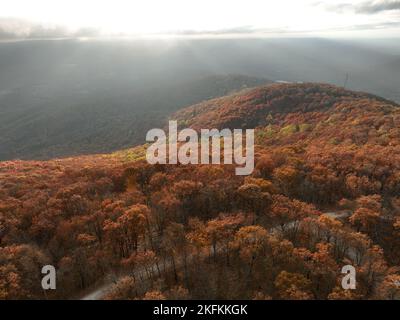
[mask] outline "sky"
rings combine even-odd
[[[56,33],[77,32],[94,32],[105,35],[115,35],[119,34],[130,35],[167,34],[220,36],[232,34],[247,36],[252,35],[274,35],[291,34],[306,35],[310,34],[375,36],[390,37],[400,35],[400,1],[390,0],[378,0],[374,1],[362,0],[329,0],[325,1],[309,0],[153,0],[16,0],[0,0],[0,33],[9,33],[29,34],[33,27],[35,32],[52,30]]]

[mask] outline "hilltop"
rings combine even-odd
[[[306,116],[314,112],[318,113],[327,112],[336,112],[335,108],[339,106],[349,111],[353,108],[360,108],[359,112],[363,112],[363,104],[370,108],[382,106],[398,106],[397,104],[377,96],[366,93],[350,91],[345,89],[327,84],[299,83],[287,84],[272,84],[252,89],[244,90],[226,97],[209,100],[181,110],[174,114],[171,118],[177,118],[182,124],[197,128],[252,128],[270,124],[273,116],[279,114],[283,115],[287,114],[302,113]]]

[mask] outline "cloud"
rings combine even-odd
[[[341,3],[333,5],[324,5],[327,10],[342,13],[347,11],[351,11],[358,14],[375,14],[383,12],[390,11],[400,10],[400,1],[396,0],[381,0],[379,1],[365,1],[361,3],[357,4],[347,3]],[[324,2],[318,2],[317,5],[322,5]]]
[[[44,25],[20,19],[12,18],[0,18],[0,40],[11,40],[34,39],[49,39],[72,38],[92,38],[104,36],[116,37],[123,36],[130,36],[130,34],[121,33],[115,34],[105,34],[94,28],[83,28],[72,31],[62,26],[54,25]],[[272,28],[266,29],[256,28],[252,26],[237,26],[237,27],[209,30],[183,30],[161,33],[162,35],[191,36],[219,36],[242,35],[269,34],[273,33],[280,34],[289,32],[288,30],[280,28]]]
[[[400,1],[381,1],[377,2],[365,2],[356,7],[355,13],[360,13],[373,14],[381,12],[386,11],[400,10]]]
[[[223,35],[240,35],[253,34],[276,33],[284,33],[289,32],[285,29],[277,28],[256,28],[252,26],[238,26],[238,27],[210,30],[189,30],[173,31],[168,34],[189,36],[208,35],[214,36]]]
[[[66,38],[89,37],[95,37],[99,35],[98,29],[88,28],[83,28],[76,30],[70,30],[62,26],[56,25],[45,25],[21,19],[13,18],[0,18],[0,40],[8,40],[31,39],[47,39]]]
[[[185,30],[177,32],[170,32],[171,35],[196,36],[238,36],[242,35],[247,36],[257,35],[262,36],[274,34],[283,36],[288,35],[308,35],[329,33],[336,32],[372,31],[377,30],[382,30],[396,28],[400,28],[400,21],[383,21],[381,22],[377,22],[351,25],[351,26],[319,28],[315,29],[310,29],[292,30],[288,28],[256,28],[248,26],[226,29],[220,29],[204,31],[199,31]]]
[[[212,35],[235,34],[252,33],[256,31],[250,26],[241,26],[239,27],[222,29],[212,30],[183,30],[175,32],[175,31],[169,33],[177,34],[186,35],[201,35],[208,34]]]
[[[390,22],[373,23],[361,24],[357,24],[349,27],[345,27],[339,28],[340,27],[333,28],[329,30],[324,30],[327,31],[367,31],[378,30],[394,28],[400,28],[400,21],[392,21]]]
[[[25,21],[19,19],[11,18],[1,18],[0,21],[0,39],[12,39],[22,37],[27,34],[32,27],[32,25]]]

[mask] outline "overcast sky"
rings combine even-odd
[[[391,37],[400,35],[400,1],[336,0],[321,1],[313,0],[167,0],[20,0],[0,0],[0,31],[22,28],[24,21],[42,24],[47,28],[60,25],[72,30],[89,27],[99,30],[103,33],[146,34],[156,33],[211,34],[215,36],[227,34],[251,35],[258,34],[309,34],[377,36]]]

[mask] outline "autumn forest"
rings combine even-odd
[[[149,165],[145,158],[146,144],[107,154],[87,155],[44,161],[27,161],[17,160],[0,162],[0,299],[81,299],[91,295],[97,299],[255,299],[259,300],[372,299],[400,299],[400,105],[370,94],[346,90],[332,85],[311,83],[269,84],[199,103],[170,115],[181,127],[200,128],[255,128],[255,169],[250,176],[235,176],[235,165]],[[45,292],[41,286],[41,267],[48,264],[57,268],[57,290]],[[341,268],[346,265],[354,266],[357,273],[357,287],[353,290],[343,290]]]

